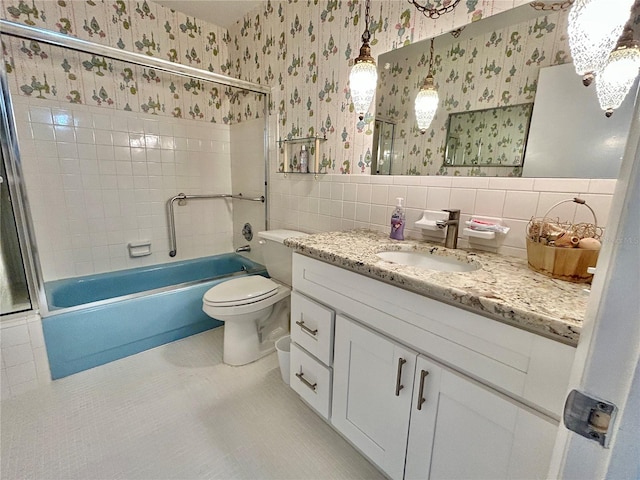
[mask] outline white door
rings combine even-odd
[[[335,336],[332,424],[392,479],[403,479],[416,353],[392,341],[345,317],[338,315],[336,319]]]
[[[638,415],[640,411],[640,274],[640,216],[637,211],[640,204],[640,103],[637,99],[624,156],[607,222],[607,229],[592,285],[590,297],[569,387],[614,404],[619,408],[611,427],[610,443],[607,449],[595,441],[569,431],[563,426],[558,432],[556,449],[549,477],[570,479],[597,478],[617,479],[626,478],[640,478],[640,423]],[[629,95],[637,94],[634,87]]]
[[[418,358],[410,427],[410,440],[408,445],[406,479],[415,479],[526,479],[545,478],[551,457],[557,426],[553,420],[533,412],[514,401],[488,388],[425,359]],[[420,411],[416,408],[422,376],[425,381],[423,391],[424,402]],[[425,379],[421,371],[429,371]]]

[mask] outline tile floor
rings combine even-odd
[[[222,363],[222,328],[201,334],[59,380],[31,392],[1,402],[1,475],[2,479],[211,479],[359,479],[384,477],[319,417],[311,411],[281,379],[276,354],[244,367],[230,367]]]

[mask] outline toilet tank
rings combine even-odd
[[[267,231],[258,232],[257,236],[265,242],[262,245],[263,260],[269,274],[273,278],[286,285],[291,286],[292,266],[292,250],[283,243],[286,238],[301,236],[306,236],[307,234],[298,231],[290,230],[269,230]]]

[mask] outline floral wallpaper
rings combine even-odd
[[[522,165],[525,144],[533,103],[514,105],[479,110],[452,113],[449,117],[444,158],[445,165],[457,166],[501,166],[510,168]]]
[[[59,100],[114,109],[229,124],[248,118],[262,117],[261,95],[250,94],[216,84],[170,74],[40,43],[4,36],[2,40],[3,58],[13,91],[24,96]],[[3,19],[52,30],[86,40],[215,72],[229,75],[232,67],[229,60],[228,47],[231,40],[226,29],[163,7],[149,1],[119,0],[1,0]]]
[[[277,136],[284,139],[318,135],[327,139],[320,148],[322,171],[327,173],[370,174],[374,116],[373,110],[360,122],[354,112],[349,93],[348,82],[349,72],[361,44],[364,18],[364,0],[289,0],[284,1],[269,1],[230,29],[229,53],[233,67],[233,75],[243,79],[273,86],[272,102],[274,115],[277,120]],[[370,25],[372,53],[374,57],[388,51],[465,25],[471,22],[526,3],[520,0],[468,0],[461,2],[454,11],[435,20],[426,18],[405,0],[372,0]],[[431,0],[432,5],[441,6],[447,0]]]
[[[162,7],[148,0],[0,0],[2,16],[9,20],[45,28],[84,39],[272,86],[271,113],[277,137],[288,138],[319,134],[327,138],[320,149],[323,172],[368,174],[370,170],[373,111],[360,122],[352,111],[348,85],[349,71],[360,45],[363,28],[364,1],[358,0],[269,0],[229,30]],[[143,68],[131,68],[103,58],[54,51],[55,47],[5,37],[3,41],[3,55],[14,91],[26,96],[62,99],[71,102],[213,122],[236,122],[260,116],[263,108],[255,95],[214,89],[214,85],[188,81]],[[374,56],[459,27],[525,3],[521,0],[464,0],[454,11],[435,20],[426,18],[406,1],[372,0],[370,28]],[[431,0],[436,7],[447,0]]]
[[[429,49],[412,49],[404,56],[398,51],[389,56],[391,63],[382,69],[379,82],[383,94],[378,98],[377,111],[384,118],[396,122],[392,173],[400,174],[520,176],[522,167],[504,168],[490,168],[474,164],[466,166],[444,164],[448,123],[453,113],[534,102],[539,68],[571,62],[567,33],[568,10],[549,12],[532,20],[464,39],[455,39],[434,49],[433,76],[439,96],[439,105],[434,120],[424,135],[417,128],[412,103],[427,73],[429,61]],[[500,158],[501,144],[513,137],[511,128],[526,130],[527,122],[521,118],[500,125],[492,121],[488,126],[494,130],[488,133],[479,123],[470,128],[458,125],[457,129],[475,131],[465,148],[459,149],[460,156],[466,149],[467,159],[481,151],[486,163],[499,164],[512,164],[513,154],[510,160]]]

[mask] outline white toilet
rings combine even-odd
[[[287,333],[289,328],[290,308],[291,263],[292,251],[282,243],[287,238],[307,235],[304,233],[291,230],[271,230],[258,233],[262,250],[264,263],[271,278],[269,279],[259,275],[245,276],[223,282],[209,289],[203,297],[203,310],[208,316],[225,322],[223,353],[223,360],[226,364],[238,366],[252,362],[274,351],[275,340]]]

